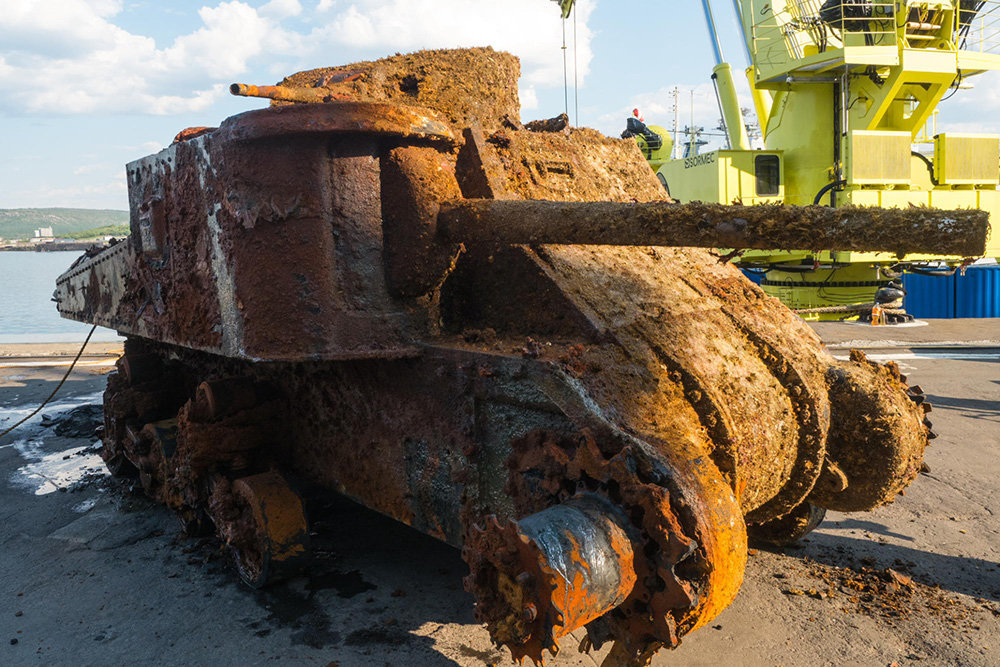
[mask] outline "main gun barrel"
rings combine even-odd
[[[747,249],[802,249],[870,252],[917,253],[974,257],[984,255],[990,227],[987,212],[976,209],[944,210],[928,208],[889,208],[768,205],[744,206],[695,202],[683,205],[666,202],[635,203],[468,199],[442,202],[438,216],[438,233],[452,242],[509,244],[564,244],[676,246]]]

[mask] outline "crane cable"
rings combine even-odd
[[[566,32],[566,20],[564,17],[561,21],[562,27],[562,44],[561,48],[563,53],[564,85],[564,106],[567,117],[569,116],[568,111],[568,72],[567,55]]]
[[[26,422],[37,414],[52,400],[68,378],[79,360],[97,327],[96,323],[91,329],[84,342],[70,366],[58,384],[48,397],[31,413],[7,429],[0,433],[0,437],[5,436]]]
[[[574,54],[573,58],[574,80],[574,114],[575,124],[579,125],[579,94],[578,71],[578,43],[577,28],[578,24],[575,2],[571,7],[571,14],[573,21],[573,34]],[[562,30],[562,43],[561,47],[563,54],[564,84],[564,108],[567,118],[569,118],[569,107],[568,92],[569,88],[568,79],[568,47],[566,39],[566,25],[568,14],[561,18]]]
[[[573,21],[574,62],[574,106],[575,110],[574,121],[574,125],[579,125],[579,96],[578,73],[578,55],[577,32],[577,16],[575,2],[572,9]]]

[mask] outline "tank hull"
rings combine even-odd
[[[486,65],[461,81],[471,88],[456,106],[438,108],[425,88],[412,94],[430,109],[399,103],[422,62],[466,62],[468,52],[416,54],[322,72],[326,103],[277,106],[228,119],[217,129],[183,133],[171,148],[129,165],[131,238],[83,258],[57,281],[57,302],[63,316],[114,328],[127,337],[126,350],[105,394],[104,458],[112,472],[137,478],[149,494],[177,511],[190,531],[216,530],[229,546],[242,579],[254,587],[308,565],[308,511],[301,489],[340,493],[463,550],[479,620],[519,659],[558,650],[558,639],[584,626],[592,646],[614,641],[609,664],[639,665],[718,615],[738,592],[747,556],[748,531],[778,544],[799,537],[817,524],[823,507],[867,509],[889,501],[916,476],[929,434],[922,397],[892,365],[833,360],[804,322],[707,250],[639,245],[626,228],[620,245],[456,239],[437,228],[445,203],[474,199],[615,202],[623,211],[639,202],[663,202],[663,191],[634,144],[551,123],[526,130],[501,112],[508,104],[470,103],[480,84],[517,74],[511,57],[479,49]]]

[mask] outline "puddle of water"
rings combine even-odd
[[[72,508],[74,512],[84,514],[88,512],[96,506],[98,499],[97,497],[93,497],[85,500],[79,503]]]
[[[22,434],[33,430],[37,431],[43,415],[55,416],[59,414],[87,404],[103,404],[103,391],[77,395],[56,400],[51,402],[36,415],[15,430],[13,434]],[[15,422],[28,415],[38,407],[38,403],[34,402],[26,405],[6,406],[0,406],[0,432],[7,425]]]
[[[30,490],[36,495],[45,495],[70,486],[89,475],[98,474],[104,475],[108,473],[99,454],[89,452],[89,446],[77,446],[62,451],[52,452],[45,449],[45,441],[54,434],[40,424],[44,415],[55,418],[78,407],[102,402],[103,391],[68,397],[54,401],[13,432],[22,437],[0,448],[14,447],[26,462],[10,476],[10,482],[14,485]],[[0,408],[0,430],[4,425],[16,422],[36,409],[37,403]]]
[[[35,495],[46,495],[57,491],[61,488],[67,488],[93,474],[108,474],[103,461],[97,453],[87,453],[88,447],[75,447],[62,451],[43,455],[32,462],[17,469],[10,479],[13,484],[32,490]],[[17,447],[24,458],[34,458],[37,449],[29,445],[23,448]]]

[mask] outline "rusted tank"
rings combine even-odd
[[[336,491],[463,550],[478,617],[515,658],[539,661],[565,634],[586,627],[585,649],[614,642],[606,665],[641,665],[717,615],[738,593],[746,561],[748,533],[778,544],[794,540],[818,525],[825,508],[854,511],[889,503],[917,474],[928,438],[927,405],[893,365],[831,359],[805,323],[708,250],[664,247],[664,243],[801,246],[789,234],[819,245],[852,222],[819,209],[745,209],[671,205],[634,144],[556,122],[523,127],[518,120],[516,58],[487,49],[419,53],[295,75],[271,89],[275,104],[181,134],[171,147],[128,165],[132,235],[78,262],[58,280],[57,303],[63,316],[116,329],[128,339],[105,395],[104,459],[115,474],[138,476],[148,493],[177,511],[191,531],[216,529],[229,545],[243,580],[254,586],[308,564],[308,531],[300,488]],[[866,249],[905,252],[942,239],[974,255],[986,233],[986,219],[966,210],[943,218],[915,209],[886,233],[868,228],[859,242]],[[843,214],[870,221],[864,209]]]

